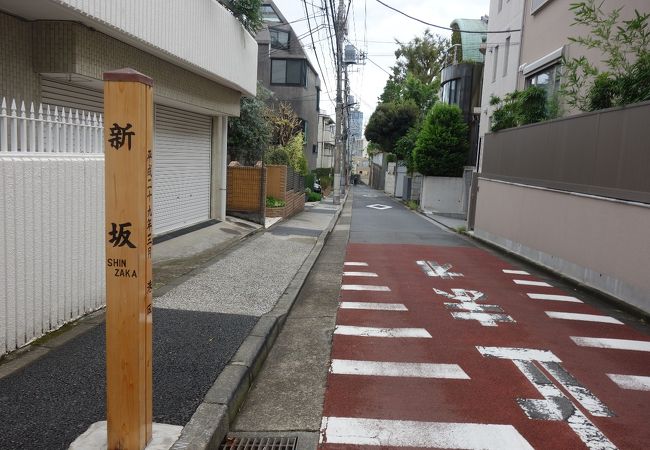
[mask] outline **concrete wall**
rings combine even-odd
[[[646,312],[650,312],[650,240],[647,235],[650,228],[650,205],[616,200],[607,198],[521,185],[479,177],[479,186],[475,228],[475,235],[551,269],[579,282],[613,296]]]
[[[396,174],[396,162],[390,162],[386,165],[388,166],[385,175],[384,190],[385,194],[394,195],[395,190]]]
[[[514,91],[517,86],[518,71],[521,46],[521,31],[499,34],[493,33],[487,34],[486,50],[481,103],[481,112],[479,130],[479,138],[481,145],[479,152],[482,156],[483,137],[490,129],[490,118],[495,108],[489,105],[491,96],[503,97],[507,93]],[[521,29],[523,19],[524,1],[508,1],[490,0],[488,31],[503,30],[514,30]],[[508,38],[510,46],[508,50],[506,45]],[[507,64],[504,63],[507,52]],[[497,7],[501,4],[501,10]]]
[[[465,185],[463,177],[432,177],[426,176],[423,180],[422,190],[420,200],[420,208],[428,212],[433,212],[447,214],[460,215],[464,214],[463,209],[463,202]]]
[[[32,24],[1,12],[0,14],[0,98],[5,97],[28,102],[40,100],[40,92],[39,77],[32,69]]]

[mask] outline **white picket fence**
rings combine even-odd
[[[13,350],[72,320],[101,307],[105,302],[104,241],[104,168],[102,115],[41,105],[27,109],[23,102],[18,109],[14,100],[9,108],[4,98],[0,110],[0,355]]]

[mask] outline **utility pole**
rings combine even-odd
[[[335,153],[334,176],[333,203],[338,206],[341,202],[341,174],[343,150],[342,132],[343,114],[343,94],[342,90],[343,66],[343,43],[346,31],[345,16],[345,6],[343,0],[339,0],[337,15],[335,25],[337,61],[336,67],[337,73],[336,112],[335,137]]]

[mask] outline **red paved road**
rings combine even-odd
[[[555,287],[516,285],[513,279],[554,282],[529,275],[505,274],[502,269],[520,269],[480,249],[464,247],[436,247],[413,245],[349,244],[346,261],[366,262],[368,267],[345,267],[346,271],[376,272],[377,278],[344,276],[342,284],[389,286],[391,292],[341,291],[341,301],[393,303],[403,303],[409,311],[378,311],[338,309],[337,325],[389,328],[425,328],[433,338],[398,338],[334,335],[332,359],[416,363],[457,364],[471,379],[442,379],[330,374],[323,413],[324,417],[411,421],[433,423],[461,423],[510,425],[535,449],[605,448],[640,449],[650,448],[650,391],[621,389],[606,374],[650,376],[650,351],[579,347],[570,337],[610,338],[650,342],[649,336],[626,325],[549,318],[546,311],[607,315],[589,304],[530,299],[526,293],[575,295]],[[612,414],[608,417],[584,406],[540,362],[516,363],[512,360],[483,356],[476,347],[518,348],[550,351],[561,361],[558,365],[575,378],[578,386],[591,392]],[[446,303],[462,303],[434,292],[434,287],[453,296],[452,288],[479,291],[485,295],[476,301],[479,305],[498,305],[515,323],[501,322],[494,326],[484,326],[477,321],[455,319]],[[543,405],[536,418],[529,418],[517,399],[545,399],[521,369],[528,363],[544,374],[536,379],[544,389],[560,392],[555,415]],[[448,271],[465,275],[447,279],[428,276],[415,261],[433,261],[454,266]],[[351,442],[332,445],[333,425],[323,429],[324,449],[349,448],[374,448],[370,445],[356,446]],[[595,426],[590,431],[568,423],[585,420]],[[375,442],[392,442],[390,437],[383,436]],[[468,437],[452,436],[446,442]],[[380,448],[391,448],[399,445],[384,445]]]

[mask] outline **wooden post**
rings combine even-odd
[[[107,397],[108,450],[144,449],[152,437],[152,202],[153,195],[152,174],[153,140],[153,80],[131,69],[123,69],[104,73],[104,115],[106,238],[106,373]]]

